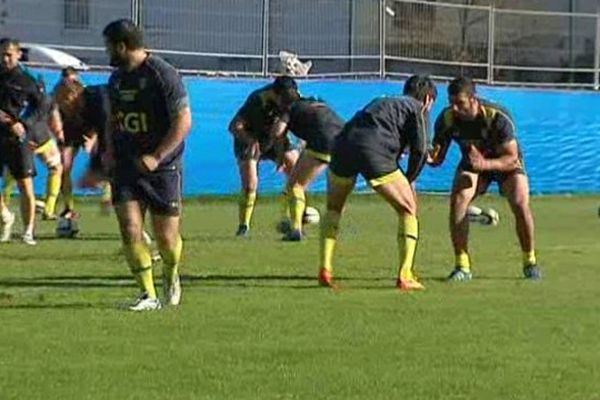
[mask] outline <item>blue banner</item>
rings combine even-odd
[[[597,112],[600,108],[600,96],[594,92],[503,88],[481,86],[478,90],[481,96],[505,106],[515,118],[518,138],[523,151],[533,193],[583,193],[600,192],[600,117]],[[185,77],[185,83],[191,99],[193,114],[193,129],[187,141],[184,176],[184,194],[189,195],[238,193],[240,186],[238,172],[232,148],[233,139],[227,129],[229,121],[250,92],[267,83],[267,80],[227,79]],[[397,95],[402,91],[402,81],[371,81],[309,80],[298,82],[303,95],[318,96],[325,100],[343,117],[347,119],[376,96]],[[426,168],[418,180],[418,189],[422,191],[449,191],[458,157],[458,149],[454,144],[443,167],[436,169]],[[260,166],[259,190],[263,193],[280,192],[284,177],[275,172],[274,164],[267,161]],[[446,85],[438,85],[439,96],[432,113],[432,122],[447,103]],[[85,84],[106,83],[108,73],[83,73]],[[58,79],[58,73],[53,71],[35,71],[43,76],[50,89]],[[38,164],[39,176],[36,180],[36,192],[43,193],[45,182],[45,168]],[[75,176],[80,177],[87,163],[87,157],[81,154],[76,161]],[[312,184],[311,190],[321,192],[325,190],[324,176]],[[367,189],[362,181],[359,187]]]

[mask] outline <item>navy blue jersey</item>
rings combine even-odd
[[[468,169],[468,158],[469,146],[473,144],[485,157],[494,158],[501,156],[498,151],[501,145],[516,139],[516,130],[514,122],[508,111],[500,106],[480,98],[480,111],[477,117],[471,120],[463,120],[456,116],[451,107],[445,108],[436,119],[435,126],[435,135],[433,141],[433,146],[438,146],[444,153],[453,140],[459,145],[462,155],[461,165]],[[521,153],[519,149],[519,156],[521,159]]]
[[[42,105],[44,97],[44,93],[37,81],[25,68],[19,66],[10,71],[4,71],[0,73],[0,109],[7,113],[16,121],[22,122],[28,132],[32,130],[44,116],[44,111]],[[11,138],[11,135],[6,125],[0,123],[0,138]]]
[[[278,109],[273,88],[273,84],[269,84],[256,90],[249,95],[245,102],[239,110],[236,115],[244,121],[245,128],[253,138],[262,142],[269,139],[269,131],[278,113]]]
[[[159,57],[153,55],[149,55],[139,67],[132,71],[117,70],[111,75],[108,85],[112,121],[114,130],[112,137],[117,165],[126,168],[142,155],[154,152],[169,131],[173,120],[177,117],[181,110],[189,106],[189,100],[181,78],[175,69]],[[159,168],[167,168],[175,164],[180,164],[184,147],[183,143],[160,163]]]
[[[325,103],[313,98],[302,98],[293,104],[288,115],[281,118],[287,121],[288,129],[300,138],[306,141],[312,140],[318,138],[333,138],[339,133],[344,125],[344,121]]]
[[[384,154],[392,154],[399,159],[404,152],[408,151],[410,155],[406,175],[409,181],[413,181],[421,171],[426,161],[428,141],[428,115],[421,102],[410,96],[400,97],[383,97],[375,99],[357,113],[353,117],[345,126],[338,138],[356,147]]]

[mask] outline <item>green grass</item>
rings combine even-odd
[[[137,315],[119,309],[119,305],[132,299],[137,290],[120,255],[115,219],[99,217],[95,204],[83,204],[82,236],[76,240],[51,239],[53,223],[40,223],[40,242],[34,249],[17,243],[0,246],[0,399],[445,399],[600,399],[600,271],[600,223],[595,212],[600,199],[592,197],[543,197],[532,200],[537,223],[539,257],[545,274],[543,282],[534,283],[521,280],[520,256],[510,213],[502,198],[488,197],[479,203],[496,207],[501,215],[501,224],[496,228],[475,226],[471,229],[475,280],[464,285],[443,282],[453,263],[447,228],[447,198],[426,196],[421,199],[421,239],[418,256],[419,271],[428,289],[423,293],[401,294],[394,289],[397,259],[395,239],[397,222],[392,210],[373,196],[353,196],[343,221],[335,272],[342,289],[335,291],[316,287],[318,245],[316,228],[309,229],[309,240],[299,244],[282,243],[273,229],[279,209],[274,201],[259,202],[250,240],[235,240],[236,214],[235,201],[189,200],[185,211],[186,263],[183,271],[184,297],[182,307]]]

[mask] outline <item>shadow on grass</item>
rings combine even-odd
[[[319,288],[316,277],[311,275],[219,275],[182,275],[181,279],[184,285],[198,287],[266,288],[293,289],[306,289]],[[0,287],[9,288],[98,288],[135,287],[132,275],[111,275],[107,276],[93,275],[76,275],[70,276],[63,275],[59,276],[45,276],[29,278],[8,278],[0,279]],[[390,282],[392,288],[394,280],[388,277],[338,277],[335,282]],[[385,285],[358,285],[350,287],[354,289],[383,289],[389,287]],[[160,277],[157,277],[157,284],[160,284]]]
[[[38,309],[67,309],[71,310],[84,309],[117,309],[114,305],[98,303],[79,302],[69,303],[34,303],[16,304],[6,303],[0,302],[0,310],[19,309],[31,309],[29,310]]]

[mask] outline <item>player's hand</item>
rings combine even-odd
[[[150,154],[146,154],[141,156],[138,160],[138,169],[142,172],[152,172],[157,169],[160,162],[156,156]]]
[[[34,141],[30,140],[26,142],[28,146],[31,151],[35,152],[35,151],[39,146],[39,144]]]
[[[469,145],[468,159],[471,166],[475,172],[482,172],[488,170],[488,161],[478,149],[473,145]]]
[[[0,122],[6,125],[11,125],[14,123],[14,119],[11,115],[0,109]]]

